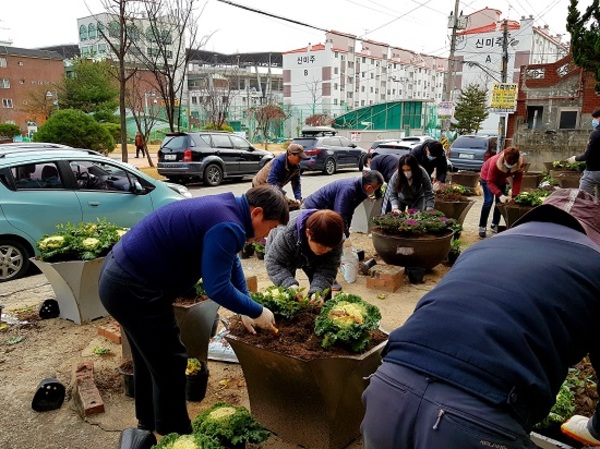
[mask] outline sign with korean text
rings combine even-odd
[[[438,110],[437,112],[439,117],[452,117],[454,114],[454,108],[455,106],[453,101],[441,101],[438,105]]]
[[[491,96],[490,109],[493,112],[514,112],[516,109],[516,105],[518,89],[516,83],[494,83]]]

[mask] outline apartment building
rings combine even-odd
[[[63,57],[57,52],[45,50],[33,50],[14,47],[0,46],[0,122],[14,124],[20,127],[23,135],[33,132],[46,120],[49,113],[58,103],[58,96],[55,85],[61,81],[64,73],[63,64]]]

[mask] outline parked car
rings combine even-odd
[[[463,135],[456,138],[452,144],[448,156],[454,170],[465,170],[480,171],[484,161],[495,154],[497,150],[497,136],[491,135]]]
[[[384,155],[385,154],[392,154],[400,156],[410,153],[411,147],[405,143],[398,141],[392,142],[384,143],[380,144],[372,153],[373,156],[380,154]]]
[[[432,136],[424,135],[415,135],[413,136],[407,136],[400,139],[400,143],[408,144],[411,148],[415,146],[419,145],[427,141],[434,140],[435,140]]]
[[[338,169],[345,168],[356,168],[361,171],[364,167],[367,155],[367,151],[353,143],[346,137],[336,135],[337,131],[333,128],[327,127],[312,127],[302,129],[302,136],[293,139],[293,143],[303,145],[305,153],[309,158],[301,161],[300,166],[302,170],[310,171],[319,170],[328,175],[334,174]]]
[[[164,139],[158,152],[158,173],[167,177],[171,182],[182,183],[201,181],[208,186],[217,186],[225,179],[241,179],[245,176],[253,176],[268,162],[274,158],[274,154],[268,151],[257,149],[243,137],[231,133],[219,132],[180,132],[167,134]]]
[[[41,142],[11,142],[9,143],[4,143],[0,144],[0,149],[19,148],[24,149],[22,148],[38,149],[49,148],[47,149],[54,148],[73,148],[66,145],[53,143]]]
[[[43,235],[56,232],[56,224],[87,222],[102,218],[124,227],[131,227],[154,210],[169,203],[192,196],[186,187],[156,180],[133,167],[90,150],[59,148],[21,148],[13,146],[9,148],[0,148],[0,283],[24,276],[30,266],[29,258],[38,254],[36,243]]]
[[[381,145],[387,143],[398,142],[399,139],[378,139],[380,140],[376,140],[373,142],[368,150],[368,153],[371,153]]]

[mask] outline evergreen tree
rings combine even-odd
[[[568,9],[567,24],[566,28],[571,35],[571,50],[575,64],[584,69],[595,73],[596,80],[595,91],[600,93],[600,29],[599,25],[600,19],[600,0],[593,0],[591,5],[586,10],[582,16],[577,8],[578,4],[578,0],[570,0],[570,5]]]
[[[466,89],[462,89],[455,108],[454,118],[456,123],[451,124],[451,129],[458,131],[459,134],[468,134],[477,133],[481,128],[481,123],[488,117],[489,113],[487,110],[487,90],[475,84],[469,84]]]

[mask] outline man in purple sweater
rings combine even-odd
[[[193,432],[186,405],[186,383],[185,372],[187,357],[185,348],[181,342],[172,304],[175,299],[190,289],[202,278],[207,295],[222,306],[242,315],[242,322],[251,333],[256,326],[274,330],[275,321],[272,312],[252,300],[248,292],[238,253],[246,242],[263,239],[275,226],[288,223],[289,213],[285,198],[273,186],[261,186],[250,189],[244,196],[236,197],[230,193],[183,200],[164,206],[146,217],[126,233],[106,258],[99,281],[100,298],[107,311],[120,323],[130,343],[134,367],[135,406],[139,429],[156,432],[163,435],[173,432],[187,434]]]

